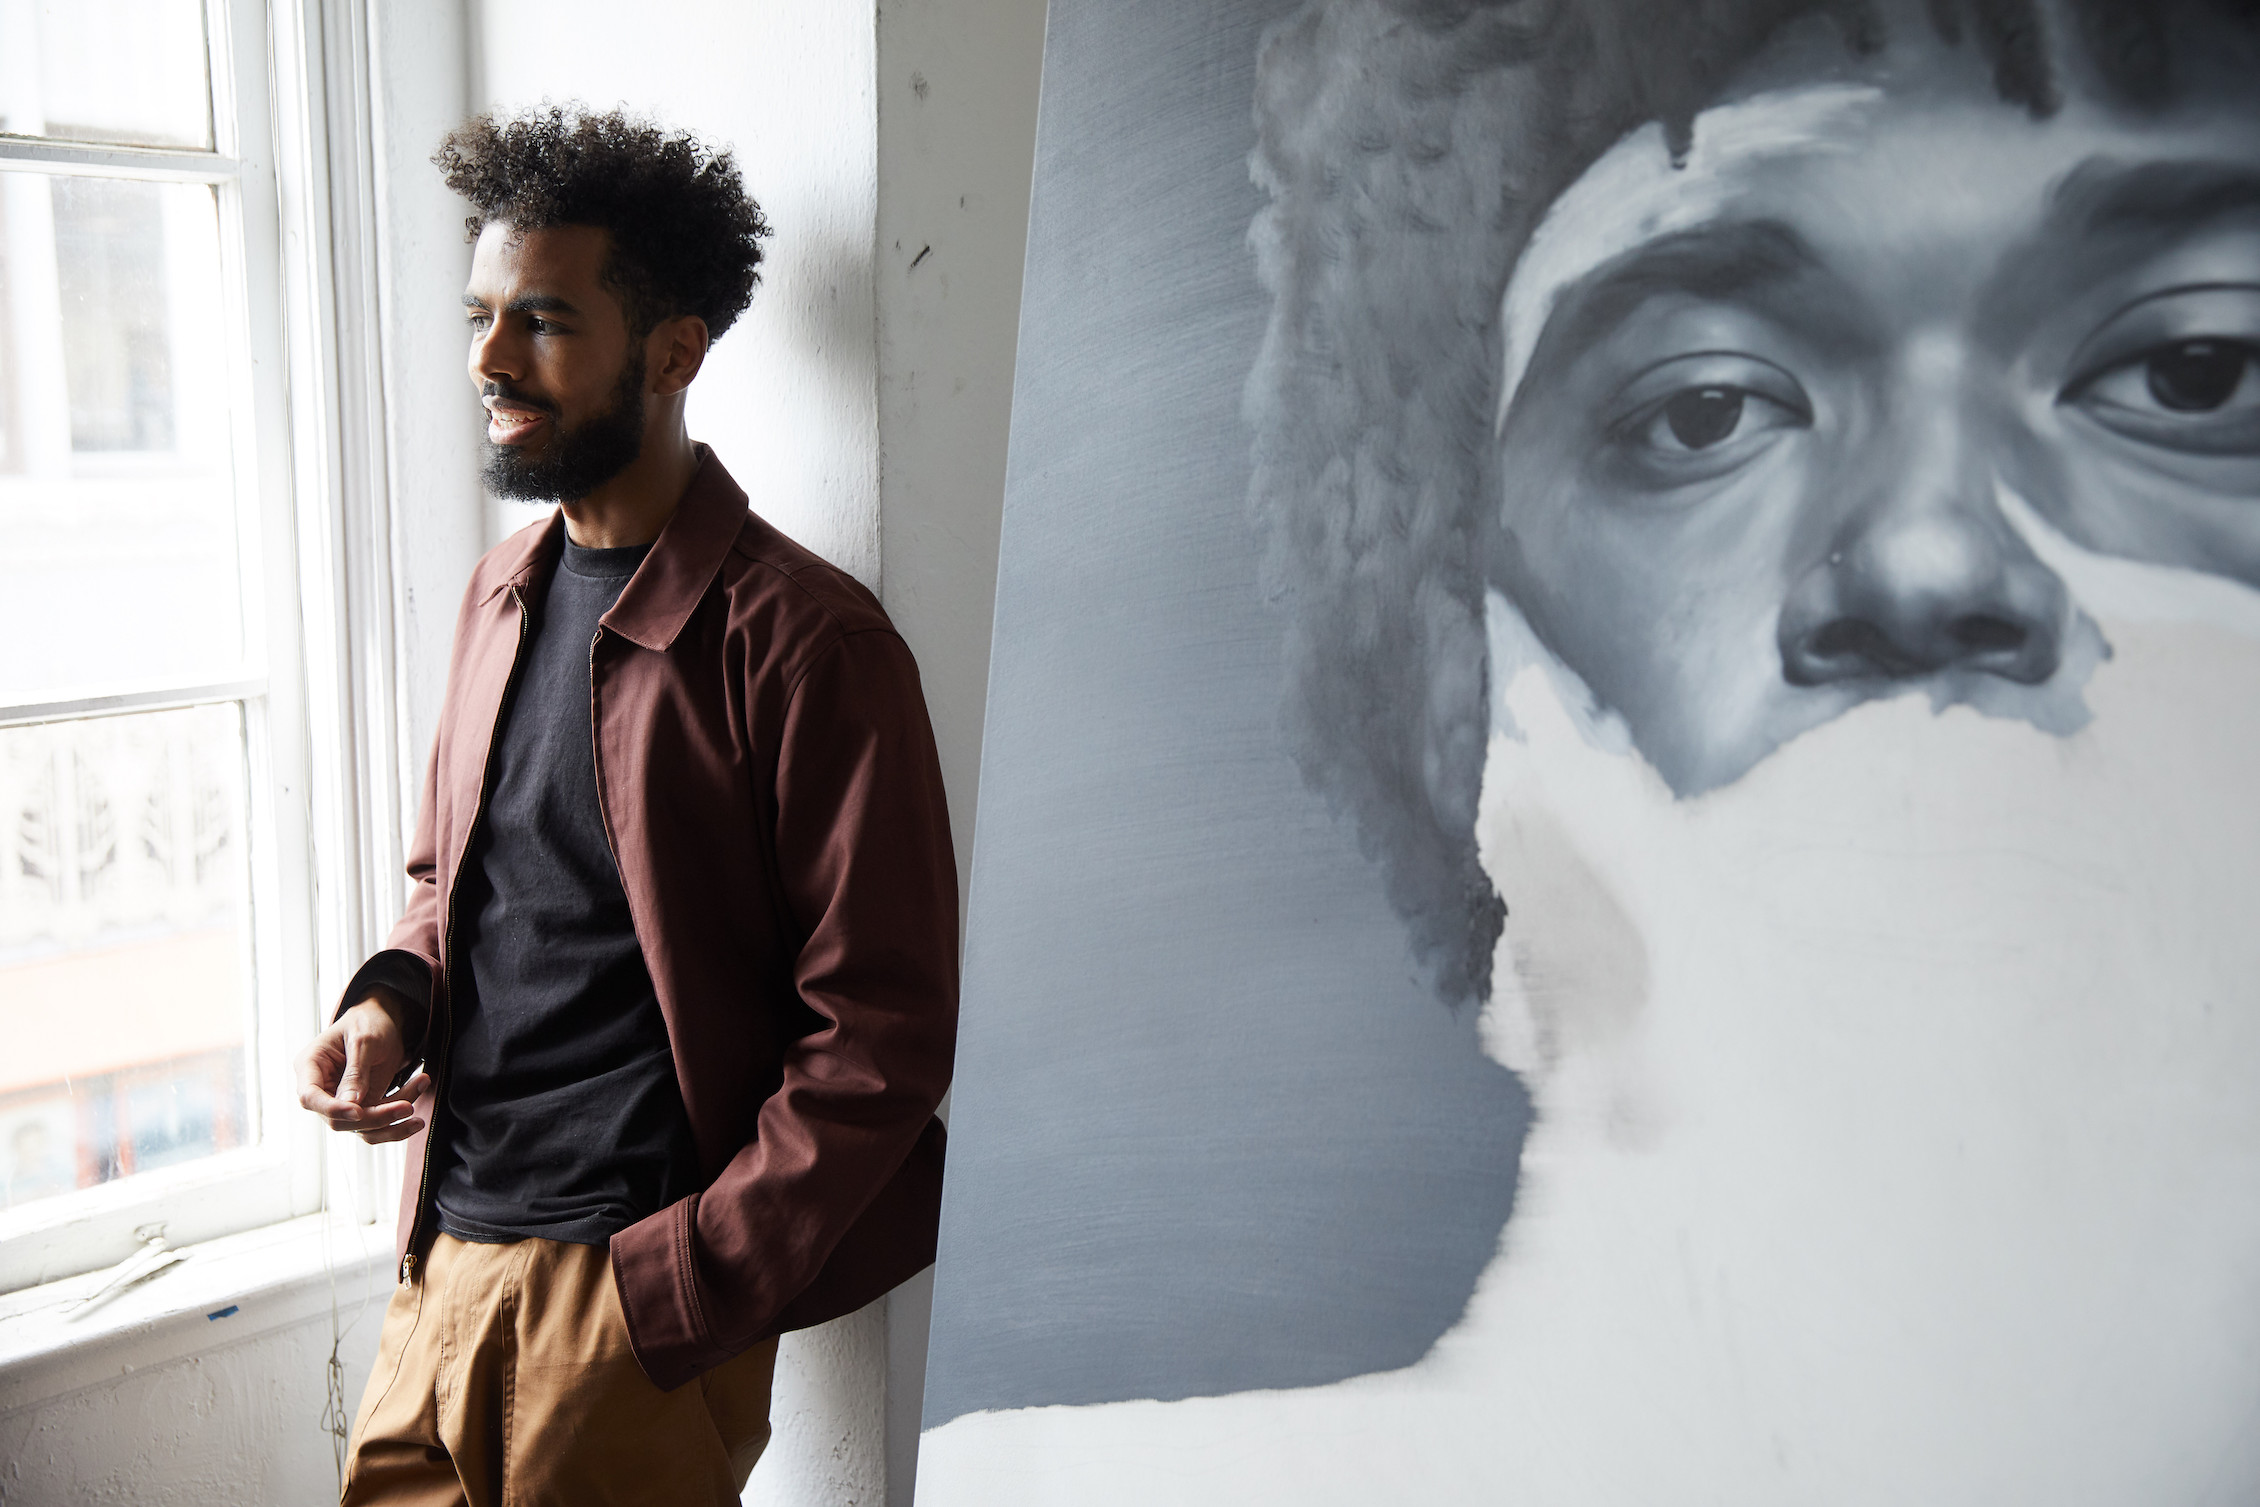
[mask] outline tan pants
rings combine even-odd
[[[441,1233],[413,1282],[397,1286],[388,1306],[376,1361],[356,1421],[342,1500],[353,1507],[575,1507],[632,1503],[735,1504],[769,1436],[768,1407],[777,1344],[773,1339],[672,1392],[659,1392],[634,1360],[605,1248],[531,1239],[500,1245],[466,1243]]]

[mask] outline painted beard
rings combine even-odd
[[[621,472],[640,455],[644,426],[642,391],[646,365],[639,345],[625,364],[606,408],[570,429],[556,428],[537,454],[528,455],[526,447],[502,445],[486,439],[482,474],[487,489],[497,497],[511,500],[566,503],[578,501]],[[506,395],[490,382],[488,395]]]
[[[2087,556],[2012,508],[2114,646],[2089,687],[2091,725],[2064,738],[1915,695],[1868,704],[1789,743],[1732,785],[1681,802],[1496,596],[1490,612],[1498,704],[1477,832],[1485,865],[1510,908],[1483,1025],[1486,1047],[1532,1087],[1537,1114],[1513,1221],[1464,1325],[1438,1347],[1491,1370],[1522,1362],[1554,1375],[1543,1404],[1519,1406],[1527,1482],[1611,1481],[1593,1500],[1668,1500],[1688,1481],[1736,1502],[2245,1501],[2260,1489],[2260,1095],[2260,928],[2260,814],[2250,758],[2260,727],[2260,594],[2214,577]],[[1628,1388],[1638,1396],[1640,1449],[1615,1449]]]
[[[2260,815],[2250,751],[2260,739],[2260,593],[2214,577],[2098,559],[2034,538],[2115,648],[2087,685],[2093,721],[2069,737],[1914,695],[1867,703],[1787,744],[1734,783],[1682,802],[1499,596],[1488,611],[1497,703],[1477,832],[1485,865],[1510,906],[1482,1038],[1530,1086],[1536,1110],[1513,1215],[1461,1321],[1416,1365],[1319,1388],[966,1415],[922,1436],[920,1497],[942,1507],[1287,1501],[1324,1507],[1403,1501],[1614,1507],[1703,1500],[1767,1507],[1989,1507],[2011,1500],[2081,1507],[2260,1501],[2260,926]]]

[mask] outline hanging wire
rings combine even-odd
[[[324,1270],[329,1284],[331,1344],[325,1367],[325,1403],[320,1426],[330,1438],[338,1493],[344,1494],[344,1466],[355,1412],[348,1398],[342,1355],[343,1342],[364,1319],[370,1300],[367,1263],[363,1260],[361,1301],[350,1321],[344,1319],[338,1293],[336,1256],[333,1238],[337,1188],[346,1182],[348,1211],[358,1210],[363,1190],[354,1172],[374,1172],[373,1161],[377,1154],[373,1148],[341,1147],[346,1156],[332,1155],[324,1179],[320,1244]]]

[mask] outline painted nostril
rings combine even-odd
[[[2022,651],[2029,637],[2028,629],[2001,617],[1988,614],[1970,614],[1955,619],[1949,629],[1950,635],[1962,650],[1971,654],[2001,654]]]
[[[1858,618],[1839,618],[1825,624],[1811,635],[1808,645],[1811,656],[1819,661],[1857,661],[1867,665],[1881,666],[1904,657],[1895,651],[1887,637],[1873,624]]]

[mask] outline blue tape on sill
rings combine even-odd
[[[239,1305],[232,1304],[220,1310],[206,1314],[207,1321],[216,1321],[234,1315],[239,1312]]]

